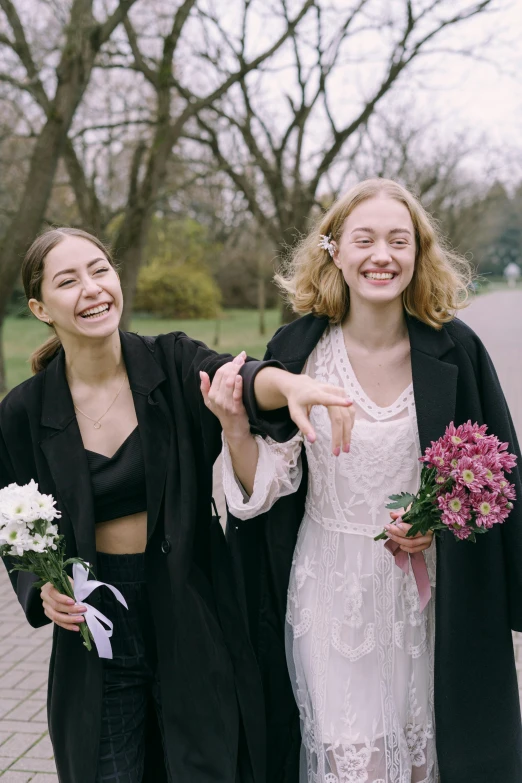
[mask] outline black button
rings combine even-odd
[[[171,550],[171,542],[167,539],[166,539],[162,541],[161,546],[161,550],[163,554],[168,554]]]

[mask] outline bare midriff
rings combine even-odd
[[[145,551],[147,540],[147,512],[138,513],[96,524],[96,551],[108,554],[137,554]]]

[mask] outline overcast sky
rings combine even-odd
[[[489,30],[498,39],[481,53],[485,62],[470,58],[440,57],[441,70],[427,77],[432,87],[424,98],[433,107],[437,107],[444,124],[451,126],[455,117],[455,126],[468,127],[479,133],[483,131],[496,145],[517,148],[522,156],[522,14],[522,0],[509,0],[505,4],[505,9],[496,14],[479,17],[475,22],[458,32],[464,48]]]

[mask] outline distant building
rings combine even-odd
[[[504,275],[510,288],[515,288],[518,280],[521,274],[521,270],[519,265],[514,262],[510,262],[504,269]]]

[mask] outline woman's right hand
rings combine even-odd
[[[57,625],[67,630],[79,631],[79,624],[85,621],[83,614],[86,610],[86,607],[80,604],[76,604],[73,599],[66,595],[59,593],[50,583],[46,583],[41,589],[41,596],[45,615],[53,622]]]
[[[326,406],[331,423],[332,441],[332,452],[336,457],[342,452],[348,452],[350,448],[351,435],[355,416],[355,409],[343,388],[322,383],[303,374],[297,375],[286,373],[284,389],[290,416],[309,442],[315,442],[316,434],[310,420],[311,408],[315,405],[321,405]]]

